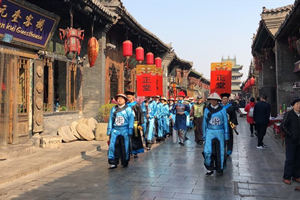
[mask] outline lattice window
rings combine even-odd
[[[17,73],[18,81],[18,90],[17,109],[18,113],[27,113],[28,111],[28,82],[29,76],[28,67],[29,63],[28,59],[23,58],[19,58],[18,61],[18,69]]]

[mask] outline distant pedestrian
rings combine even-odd
[[[202,96],[198,96],[196,100],[196,103],[193,105],[191,113],[191,117],[192,115],[194,119],[194,123],[195,129],[194,131],[195,135],[195,142],[200,145],[204,144],[203,143],[203,132],[202,128],[203,118],[205,106]]]
[[[285,113],[281,126],[282,129],[285,134],[286,154],[286,159],[285,163],[283,179],[284,183],[289,184],[291,184],[291,179],[292,179],[296,182],[300,183],[300,97],[292,102],[293,109]]]
[[[253,117],[254,113],[255,99],[256,98],[252,97],[250,98],[250,102],[246,105],[245,110],[246,113],[247,111],[247,122],[249,123],[250,127],[251,137],[254,137],[255,125]]]
[[[121,159],[121,163],[123,167],[127,167],[130,158],[129,155],[129,145],[130,137],[133,133],[134,123],[134,112],[130,107],[125,104],[128,100],[126,94],[119,94],[115,96],[118,104],[111,109],[109,121],[107,130],[107,134],[110,138],[110,142],[108,152],[108,161],[110,165],[110,169],[116,168],[119,163],[119,159]]]
[[[271,108],[269,103],[265,102],[267,101],[267,96],[263,96],[259,99],[261,100],[255,104],[254,108],[254,112],[253,116],[257,131],[258,142],[257,147],[258,149],[262,149],[267,147],[263,142],[263,140],[264,136],[265,136],[269,121],[270,116],[270,112]]]
[[[184,147],[184,143],[186,139],[187,123],[186,124],[187,118],[186,113],[190,113],[190,109],[189,105],[185,104],[184,104],[183,100],[185,96],[185,93],[182,91],[181,90],[178,94],[178,102],[173,106],[172,113],[175,114],[175,119],[174,130],[177,131],[177,134],[173,134],[173,142],[176,144],[179,138],[179,144]]]

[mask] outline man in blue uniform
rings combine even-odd
[[[178,134],[179,140],[179,144],[184,147],[184,143],[186,139],[187,122],[186,124],[187,118],[186,113],[189,113],[190,111],[189,105],[185,104],[184,104],[183,100],[185,96],[185,93],[182,91],[178,93],[178,103],[177,103],[173,106],[172,113],[176,114],[175,119],[174,130],[176,130]],[[177,140],[177,138],[175,139],[173,138],[173,142],[175,140]],[[174,136],[172,137],[177,137],[177,136],[178,135]],[[173,135],[175,135],[174,133]]]
[[[108,153],[108,161],[110,165],[110,169],[116,168],[119,163],[119,159],[121,159],[121,163],[123,167],[127,167],[130,158],[129,153],[129,143],[130,137],[133,133],[134,121],[134,114],[132,109],[125,104],[127,100],[127,96],[123,94],[119,94],[115,97],[118,104],[111,109],[109,121],[107,131],[107,135],[110,136],[110,141]]]
[[[173,113],[172,112],[173,107],[174,103],[174,98],[170,98],[169,101],[169,109],[170,115],[169,119],[170,119],[169,125],[170,123],[169,130],[169,135],[173,135],[173,129],[175,121],[175,114]]]
[[[127,96],[128,100],[127,105],[133,109],[135,117],[133,134],[131,137],[131,152],[134,156],[134,158],[137,158],[139,153],[143,153],[144,151],[144,149],[142,139],[142,124],[144,123],[144,119],[142,110],[140,105],[135,101],[135,96],[134,98],[135,92],[130,91],[126,91],[125,94]]]
[[[226,111],[219,103],[221,100],[220,96],[216,93],[212,93],[207,99],[210,101],[209,105],[205,108],[203,120],[203,140],[205,141],[203,154],[204,156],[204,164],[208,171],[205,175],[212,175],[215,169],[218,175],[223,175],[223,172],[225,160],[225,146],[224,141],[229,141],[228,126],[228,121]]]
[[[229,156],[232,154],[233,146],[233,129],[230,125],[229,122],[233,123],[236,127],[238,124],[236,112],[236,110],[229,101],[230,94],[228,93],[222,93],[221,95],[222,101],[222,105],[225,110],[226,110],[228,119],[229,136],[229,140],[227,144],[226,143],[227,149],[227,156]]]
[[[158,137],[159,141],[164,140],[164,139],[169,132],[169,115],[170,117],[169,111],[169,107],[167,103],[167,99],[165,97],[161,97],[161,102],[159,112],[157,112],[158,126]]]
[[[155,128],[155,118],[157,111],[156,113],[157,106],[156,102],[152,99],[150,99],[147,107],[148,109],[148,114],[146,115],[148,122],[149,125],[147,127],[146,135],[147,147],[146,145],[148,151],[149,150],[151,149],[151,144],[153,143]]]

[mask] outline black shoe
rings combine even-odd
[[[252,132],[250,136],[253,137],[254,137],[254,134]]]
[[[207,171],[205,175],[207,176],[211,176],[214,172],[215,171],[208,171],[208,173]]]
[[[189,138],[187,137],[185,137],[185,140],[189,140]]]
[[[127,168],[128,167],[128,163],[123,165],[122,164],[123,168]]]
[[[184,143],[180,142],[178,143],[182,146],[184,146]]]
[[[117,165],[110,165],[109,169],[113,169],[117,168]]]
[[[138,155],[136,154],[135,153],[134,158],[138,158]]]

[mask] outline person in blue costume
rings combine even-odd
[[[134,156],[134,158],[138,158],[138,154],[144,152],[144,149],[142,139],[142,129],[143,131],[142,124],[144,123],[144,119],[143,114],[141,107],[135,100],[135,92],[130,91],[126,91],[125,94],[127,96],[128,100],[127,105],[133,109],[135,116],[134,123],[134,127],[133,134],[131,137],[131,146],[130,144],[131,150],[131,154],[135,155]]]
[[[194,128],[193,117],[191,114],[192,109],[194,104],[194,99],[195,98],[191,97],[189,99],[190,104],[189,102],[190,110],[190,114],[189,115],[190,119],[189,128],[192,129]]]
[[[209,170],[205,175],[212,175],[215,169],[217,171],[217,175],[223,175],[223,171],[225,163],[225,141],[229,140],[228,126],[228,122],[226,110],[219,104],[221,100],[220,96],[216,93],[211,93],[207,99],[210,101],[209,105],[205,108],[202,127],[203,129],[203,140],[205,141],[203,154],[204,158],[204,164],[207,170]]]
[[[155,123],[155,134],[154,134],[156,138],[156,141],[159,142],[160,140],[158,137],[158,132],[159,126],[158,121],[159,123],[159,119],[157,115],[159,114],[161,107],[162,106],[160,101],[160,97],[161,96],[157,95],[153,97],[155,98],[154,99],[156,103],[156,108]]]
[[[169,109],[170,115],[169,120],[170,118],[169,125],[170,123],[169,130],[169,136],[173,134],[173,129],[175,121],[175,115],[176,114],[172,113],[172,109],[174,104],[174,98],[170,98],[169,101]]]
[[[174,130],[176,130],[178,135],[179,140],[179,144],[184,147],[184,143],[186,139],[186,134],[187,128],[186,124],[187,118],[186,113],[189,113],[190,111],[189,106],[186,104],[184,104],[183,100],[185,96],[185,93],[182,91],[178,93],[178,102],[173,106],[172,113],[176,115],[175,118]],[[173,141],[176,141],[177,143],[177,136],[173,136]],[[173,135],[175,135],[174,133]]]
[[[157,114],[159,128],[158,131],[158,137],[160,140],[164,140],[166,136],[169,132],[169,115],[170,117],[169,107],[167,103],[167,99],[165,97],[161,97],[161,106],[159,112]]]
[[[150,150],[154,139],[155,125],[155,118],[157,110],[157,103],[152,99],[150,99],[148,105],[148,114],[146,115],[147,119],[149,125],[147,126],[146,137],[146,144],[147,150]]]
[[[111,109],[109,121],[108,123],[107,134],[110,138],[108,153],[108,162],[110,165],[110,169],[116,168],[119,163],[119,159],[121,159],[121,163],[123,167],[127,167],[130,158],[129,151],[129,145],[130,137],[133,133],[134,123],[134,113],[132,109],[126,105],[127,97],[123,94],[118,94],[115,98],[118,104]]]
[[[238,124],[236,112],[236,110],[233,105],[229,103],[229,99],[230,95],[229,93],[222,93],[221,95],[223,108],[226,109],[228,119],[228,123],[230,120],[235,126],[235,128]],[[227,153],[226,151],[227,156],[230,156],[232,154],[233,146],[233,130],[229,123],[228,125],[229,131],[229,140],[227,144],[226,142],[227,149]]]
[[[143,113],[143,119],[144,117],[143,121],[144,123],[142,124],[143,130],[143,136],[145,143],[146,148],[148,146],[147,143],[147,137],[146,139],[148,128],[147,128],[149,125],[149,121],[147,117],[148,113],[149,114],[148,110],[148,106],[150,99],[149,97],[145,97],[145,100],[143,101],[141,105],[141,109]]]

